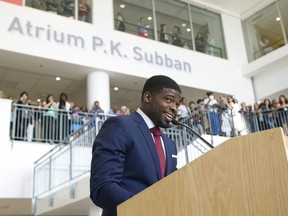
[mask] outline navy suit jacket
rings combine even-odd
[[[154,142],[152,136],[148,127],[144,120],[139,113],[134,112],[130,115],[112,117],[105,121],[93,144],[92,155],[90,185],[90,195],[91,199],[95,204],[103,209],[103,216],[116,216],[116,206],[160,180],[161,176],[160,164]],[[168,175],[176,170],[177,158],[171,156],[177,154],[175,143],[163,133],[162,137],[165,146],[166,162],[166,175]]]

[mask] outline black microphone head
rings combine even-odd
[[[176,125],[180,125],[180,124],[177,120],[173,119],[172,122],[172,124]]]

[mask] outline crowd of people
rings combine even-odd
[[[68,97],[66,93],[61,93],[57,103],[55,99],[51,94],[48,95],[45,101],[33,102],[29,97],[27,92],[21,92],[19,99],[15,99],[11,97],[6,97],[4,92],[0,90],[0,98],[6,99],[11,99],[13,103],[11,115],[11,137],[15,140],[42,141],[53,143],[59,142],[59,141],[64,139],[83,125],[93,117],[99,115],[104,114],[104,112],[100,105],[100,102],[96,100],[90,110],[85,105],[81,106],[76,105],[74,102],[68,101]],[[130,109],[124,105],[119,108],[117,106],[113,106],[106,114],[113,115],[130,115]],[[92,127],[96,122],[91,122]]]
[[[248,105],[244,102],[239,103],[237,99],[231,96],[220,95],[219,98],[215,98],[213,92],[208,92],[206,98],[202,99],[198,99],[196,103],[194,101],[190,101],[188,106],[186,98],[181,98],[181,103],[178,109],[178,120],[185,120],[190,116],[191,120],[185,122],[196,130],[199,134],[207,133],[211,133],[214,135],[222,135],[227,137],[250,133],[278,127],[282,127],[286,135],[288,135],[288,130],[287,126],[288,122],[288,101],[285,95],[280,95],[278,99],[269,100],[268,98],[259,103],[256,102],[252,105]]]
[[[283,127],[284,132],[288,135],[288,117],[286,109],[288,108],[288,100],[284,95],[280,95],[278,99],[271,100],[267,99],[260,103],[255,103],[252,105],[248,105],[244,102],[239,104],[237,99],[231,96],[220,95],[219,98],[215,98],[213,92],[208,92],[207,97],[198,99],[196,102],[192,101],[188,102],[186,98],[182,96],[178,110],[177,120],[182,121],[188,120],[187,124],[194,128],[199,134],[208,133],[230,137],[277,127]],[[12,97],[6,97],[12,99],[18,110],[13,110],[11,119],[11,134],[12,138],[20,140],[43,140],[51,143],[63,139],[78,129],[94,116],[99,114],[112,115],[128,115],[135,110],[124,105],[120,107],[116,106],[111,107],[107,114],[100,106],[100,102],[96,100],[90,109],[85,106],[79,106],[68,100],[67,94],[62,92],[57,103],[52,95],[48,95],[45,101],[34,103],[29,99],[27,92],[22,92],[19,99],[14,101]],[[0,90],[0,98],[6,98],[4,92]],[[29,136],[29,131],[33,134]],[[12,124],[14,120],[14,127]]]
[[[168,27],[166,23],[162,23],[161,25],[160,23],[159,37],[159,41],[165,43],[170,43],[175,46],[184,47],[182,48],[190,49],[192,48],[191,41],[190,41],[186,39],[182,36],[180,27],[176,25],[175,24],[170,32],[168,29]],[[216,55],[217,50],[214,49],[216,49],[215,45],[215,41],[212,35],[209,31],[205,32],[206,33],[199,32],[196,34],[195,41],[196,50],[200,52],[206,53],[210,55]],[[137,26],[137,31],[139,36],[147,38],[149,37],[149,30],[150,26],[145,23],[145,19],[144,17],[140,17]],[[118,12],[116,16],[116,25],[115,29],[125,32],[126,28],[124,16],[122,12]],[[202,35],[204,34],[205,36]]]

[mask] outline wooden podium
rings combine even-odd
[[[229,139],[192,162],[143,191],[121,204],[117,208],[118,216],[288,216],[288,138],[284,136],[283,132],[281,128],[278,128]]]

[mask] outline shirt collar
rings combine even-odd
[[[138,107],[137,111],[142,117],[144,120],[149,129],[150,129],[156,126],[148,116],[139,108]]]

